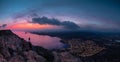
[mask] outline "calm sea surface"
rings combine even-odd
[[[14,31],[15,34],[24,39],[27,41],[29,41],[29,37],[30,38],[30,42],[34,45],[39,46],[41,46],[47,49],[56,49],[63,48],[64,44],[60,42],[61,39],[57,37],[53,37],[46,35],[39,35],[30,33],[26,32],[28,33],[18,31]]]

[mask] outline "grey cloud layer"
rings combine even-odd
[[[8,25],[6,24],[4,24],[0,26],[0,28],[4,28]]]
[[[65,27],[63,28],[72,29],[76,29],[80,28],[78,25],[73,22],[68,21],[60,22],[59,20],[52,18],[54,19],[50,19],[46,17],[40,17],[42,18],[38,17],[40,18],[32,18],[32,23],[47,24],[61,26]]]

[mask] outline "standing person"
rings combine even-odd
[[[30,36],[28,39],[29,43],[30,41]]]

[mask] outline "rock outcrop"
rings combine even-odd
[[[0,62],[49,62],[50,61],[51,62],[53,57],[52,54],[49,53],[51,52],[41,47],[37,48],[35,48],[39,46],[32,46],[30,42],[28,42],[23,39],[19,37],[11,31],[9,30],[1,30],[0,33]],[[46,56],[41,55],[43,54],[46,54]],[[45,51],[47,52],[44,52]]]

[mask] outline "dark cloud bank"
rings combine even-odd
[[[4,24],[0,26],[0,28],[4,28],[8,25],[6,24]]]
[[[60,22],[60,20],[54,19],[55,18],[50,19],[46,17],[40,17],[36,18],[32,18],[32,23],[47,24],[53,25],[62,26],[67,29],[79,29],[80,28],[76,23],[69,21]]]

